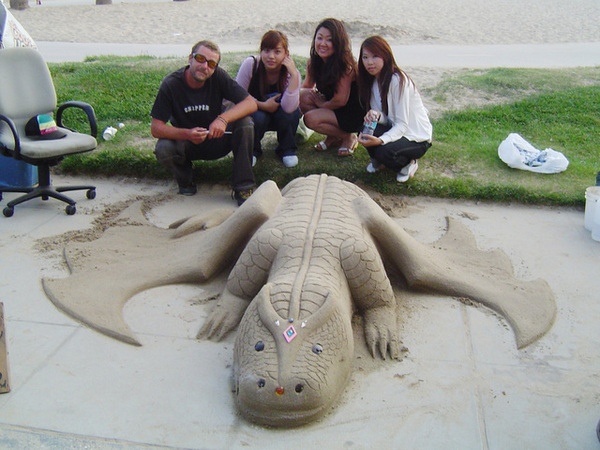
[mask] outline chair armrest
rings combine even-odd
[[[95,113],[92,106],[87,103],[80,101],[66,101],[60,105],[57,111],[56,118],[56,122],[58,126],[69,129],[68,127],[63,126],[62,121],[62,114],[65,109],[73,107],[83,110],[86,113],[90,127],[90,133],[95,139],[97,136],[97,124],[96,120]]]
[[[21,160],[20,145],[20,138],[16,130],[16,127],[13,121],[9,118],[5,116],[0,114],[0,121],[5,122],[8,126],[13,136],[14,142],[15,147],[12,155],[9,155],[17,160]],[[4,151],[5,147],[0,143],[0,149]]]

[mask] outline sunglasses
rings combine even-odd
[[[201,64],[206,63],[210,69],[214,69],[218,66],[218,62],[212,60],[208,60],[206,57],[201,54],[197,53],[192,53],[192,56],[197,62]]]

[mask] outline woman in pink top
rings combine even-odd
[[[259,57],[252,56],[245,59],[242,63],[237,74],[236,81],[252,95],[258,105],[258,109],[252,116],[254,123],[254,135],[253,162],[262,155],[261,141],[266,131],[276,131],[278,144],[275,150],[286,167],[293,167],[298,164],[297,147],[295,136],[301,114],[299,107],[299,96],[301,76],[289,54],[287,37],[281,31],[269,30],[261,40]]]

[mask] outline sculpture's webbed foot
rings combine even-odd
[[[221,297],[217,302],[206,321],[198,333],[196,338],[203,339],[215,339],[220,341],[230,332],[236,328],[249,304],[249,302],[232,294],[225,290]]]
[[[369,309],[364,313],[365,324],[364,322],[365,339],[370,352],[374,358],[379,355],[383,360],[387,359],[388,355],[393,359],[398,360],[401,356],[401,343],[398,331],[395,309],[390,306]]]

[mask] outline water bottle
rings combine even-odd
[[[373,122],[366,123],[363,128],[362,133],[362,134],[367,135],[373,135],[374,133],[374,131],[377,125],[377,122],[375,121],[371,121]]]

